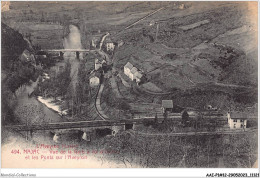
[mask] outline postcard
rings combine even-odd
[[[1,157],[1,168],[186,168],[190,170],[194,168],[230,168],[258,168],[258,2],[254,1],[59,1],[2,1],[1,6]],[[259,174],[242,173],[239,176],[259,176]],[[208,178],[213,175],[208,171]]]

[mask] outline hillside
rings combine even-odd
[[[116,67],[120,68],[129,60],[137,65],[139,65],[156,84],[161,86],[165,90],[170,90],[174,88],[186,89],[200,83],[218,82],[228,84],[232,84],[250,86],[257,86],[257,41],[255,37],[257,34],[257,27],[254,21],[248,17],[256,18],[257,14],[251,4],[243,3],[224,3],[208,2],[203,4],[203,10],[194,2],[191,7],[186,9],[173,11],[169,17],[164,19],[164,15],[169,13],[170,7],[156,14],[152,17],[158,21],[149,24],[149,18],[144,22],[142,22],[134,27],[126,30],[114,37],[115,41],[122,40],[127,44],[123,47],[118,49],[115,54],[115,58],[120,61]],[[215,8],[212,10],[213,4]]]
[[[3,23],[1,23],[2,30],[1,33],[2,37],[1,46],[2,59],[1,61],[2,69],[5,70],[10,71],[12,66],[13,61],[17,60],[19,55],[26,49],[28,45],[26,41],[24,40],[22,35],[16,31],[9,27]]]
[[[19,33],[6,25],[2,23],[1,25],[2,29],[2,36],[1,47],[2,51],[1,62],[2,60],[1,76],[2,110],[2,121],[7,122],[13,122],[15,119],[13,115],[12,109],[15,104],[14,98],[15,92],[18,88],[24,84],[29,82],[31,80],[35,80],[37,76],[37,71],[36,69],[34,56],[32,50],[29,46],[30,46],[26,40],[24,40],[23,36]]]

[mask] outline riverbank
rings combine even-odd
[[[63,116],[68,114],[67,109],[66,110],[62,110],[61,107],[62,100],[57,100],[59,101],[52,99],[54,98],[45,98],[41,96],[37,96],[37,100],[43,104],[50,109],[56,112],[60,115]]]

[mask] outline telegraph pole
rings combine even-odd
[[[159,28],[159,23],[157,23],[156,33],[156,37],[155,41],[157,41],[158,34]]]

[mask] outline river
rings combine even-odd
[[[31,81],[29,85],[24,85],[17,90],[16,93],[17,107],[16,105],[15,113],[20,117],[21,123],[36,124],[41,124],[53,122],[62,122],[67,121],[65,117],[61,117],[58,113],[53,110],[59,110],[55,108],[59,107],[45,101],[49,101],[44,99],[39,96],[37,101],[36,97],[28,97],[28,94],[32,93],[37,85],[39,79],[35,82]],[[73,25],[69,26],[70,33],[64,39],[63,44],[65,49],[82,49],[80,33],[77,27]],[[77,81],[77,73],[79,65],[79,61],[76,57],[75,53],[71,52],[65,52],[64,57],[64,61],[56,63],[55,66],[57,67],[62,66],[65,62],[69,62],[71,65],[71,70],[72,84],[75,88]],[[84,57],[80,54],[80,60]],[[51,67],[54,69],[56,67]]]
[[[110,168],[139,167],[135,165],[126,164],[118,160],[110,160],[103,154],[88,154],[86,159],[82,159],[78,160],[74,159],[66,159],[54,160],[42,159],[26,160],[24,154],[18,155],[11,154],[11,150],[16,149],[24,150],[25,149],[35,149],[36,145],[57,145],[61,146],[72,145],[76,145],[78,150],[88,151],[92,152],[94,150],[96,151],[100,149],[98,140],[97,139],[93,145],[82,139],[82,132],[76,131],[67,131],[61,130],[57,131],[51,130],[45,130],[43,131],[37,131],[30,134],[29,132],[29,140],[26,141],[25,137],[27,133],[23,132],[18,133],[12,132],[8,133],[8,137],[6,142],[2,144],[2,167],[5,168],[45,168]],[[34,97],[28,97],[28,94],[32,93],[37,85],[38,79],[37,81],[21,87],[16,91],[16,98],[17,104],[14,111],[19,118],[20,122],[24,124],[43,124],[53,122],[63,122],[68,120],[61,116],[56,112],[49,108]],[[64,49],[78,49],[82,48],[80,41],[80,33],[76,26],[70,25],[70,33],[64,40]],[[72,85],[75,87],[77,80],[77,72],[79,65],[79,60],[77,60],[75,54],[71,53],[64,53],[64,61],[69,61],[71,64],[71,69]],[[80,156],[76,153],[72,152],[71,156]],[[61,153],[54,156],[64,156]],[[40,153],[43,155],[48,155],[47,151],[46,153]],[[82,59],[83,55],[80,55],[80,59]],[[59,66],[60,62],[55,65]]]
[[[36,99],[36,97],[28,97],[29,94],[32,93],[38,82],[38,80],[35,82],[31,82],[31,84],[20,87],[16,93],[17,93],[17,104],[15,109],[15,113],[17,113],[17,115],[22,116],[18,119],[23,123],[26,123],[26,118],[28,123],[29,124],[36,124],[47,122],[57,122],[64,121],[64,118],[63,118],[55,112],[47,107]]]
[[[92,144],[82,139],[82,132],[76,131],[55,131],[60,134],[57,142],[54,141],[54,130],[47,130],[45,131],[37,131],[32,133],[31,136],[29,132],[29,140],[25,140],[26,132],[14,133],[12,132],[8,133],[8,137],[6,142],[2,144],[2,168],[114,168],[139,167],[133,164],[124,163],[120,160],[109,160],[106,154],[92,153],[94,151],[101,151],[103,147],[96,146],[100,144],[98,140],[94,142],[98,144]],[[43,124],[46,122],[59,122],[64,121],[65,118],[63,118],[56,112],[47,107],[36,99],[36,97],[28,97],[28,93],[32,92],[38,81],[30,83],[30,85],[26,85],[18,89],[17,94],[17,101],[16,112],[20,110],[26,111],[26,118],[20,117],[22,123],[37,124]],[[66,159],[64,159],[65,155],[60,153],[53,155],[55,156],[64,157],[61,159],[48,159],[47,156],[50,155],[47,149],[39,149],[40,154],[38,155],[38,159],[29,160],[25,159],[25,154],[23,153],[25,149],[34,150],[37,145],[67,147],[74,146],[74,149],[66,148],[62,150],[72,150],[72,154],[66,154]],[[20,150],[21,154],[12,154],[11,150]],[[75,150],[84,151],[84,154],[75,153]],[[86,159],[76,159],[82,155],[86,156]],[[53,151],[59,151],[63,149],[50,149]],[[91,152],[87,154],[86,152]]]
[[[69,30],[70,32],[66,38],[65,36],[63,43],[64,49],[82,49],[81,38],[79,29],[74,25],[69,25]],[[79,60],[83,59],[83,55],[81,52],[79,55],[79,59],[76,59],[75,52],[65,52],[64,55],[64,60],[70,62],[71,66],[71,73],[70,75],[72,79],[71,85],[72,85],[75,90],[77,80],[78,82],[77,77],[79,65]]]

